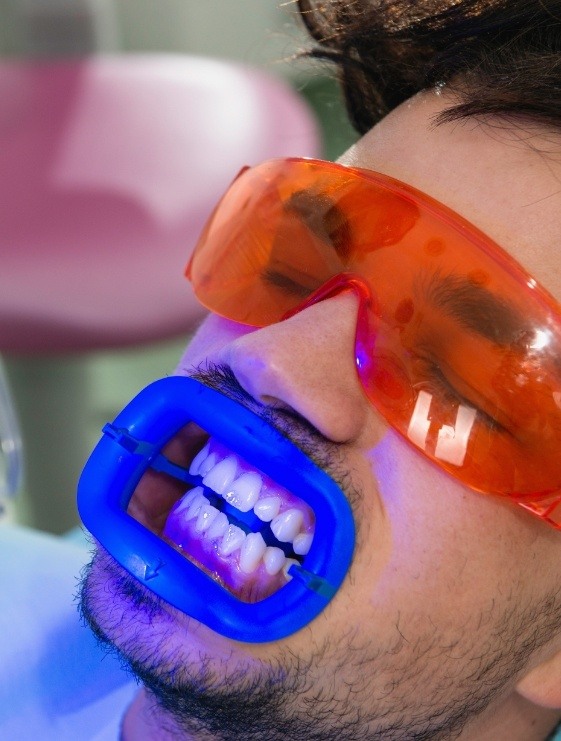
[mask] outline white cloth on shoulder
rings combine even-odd
[[[105,655],[88,628],[81,624],[75,601],[80,571],[89,558],[88,550],[80,544],[18,526],[1,525],[0,533],[0,739],[11,741],[118,741],[121,717],[139,687],[112,656]]]

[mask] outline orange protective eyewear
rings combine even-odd
[[[350,288],[360,296],[355,347],[357,373],[367,397],[384,418],[414,446],[451,475],[476,491],[508,497],[557,527],[561,527],[561,311],[559,304],[517,263],[493,241],[459,215],[422,192],[382,174],[315,160],[290,159],[270,161],[241,172],[210,217],[186,271],[198,298],[210,310],[229,319],[258,327],[278,322],[312,304]]]

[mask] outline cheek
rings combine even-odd
[[[531,549],[537,523],[518,508],[498,498],[480,494],[467,489],[421,457],[396,435],[390,432],[370,453],[369,460],[375,487],[379,493],[385,531],[382,542],[387,541],[388,555],[376,581],[371,580],[370,603],[374,609],[393,604],[396,611],[403,610],[431,616],[432,621],[457,621],[462,616],[479,615],[497,599],[497,593],[514,594],[522,588],[523,576],[513,564],[524,565]],[[371,537],[378,534],[375,522],[371,527]]]
[[[190,373],[193,369],[197,368],[208,361],[219,362],[220,354],[226,345],[240,337],[254,330],[250,327],[236,323],[213,314],[209,314],[192,338],[186,348],[176,369],[176,374],[183,375]]]

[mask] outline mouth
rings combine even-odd
[[[289,570],[293,564],[302,564],[313,542],[315,527],[315,516],[309,505],[274,481],[194,423],[189,423],[161,450],[164,457],[181,471],[180,478],[149,468],[138,484],[128,504],[127,513],[181,554],[241,601],[249,603],[258,602],[275,593],[292,579]]]

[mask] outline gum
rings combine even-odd
[[[219,539],[212,541],[202,538],[194,530],[195,517],[187,523],[181,521],[181,517],[174,518],[171,514],[164,528],[163,535],[171,544],[191,560],[199,564],[212,577],[243,601],[252,602],[260,601],[275,592],[287,583],[281,572],[274,576],[268,575],[262,563],[252,574],[243,573],[239,567],[239,549],[227,557],[222,557],[218,552]]]

